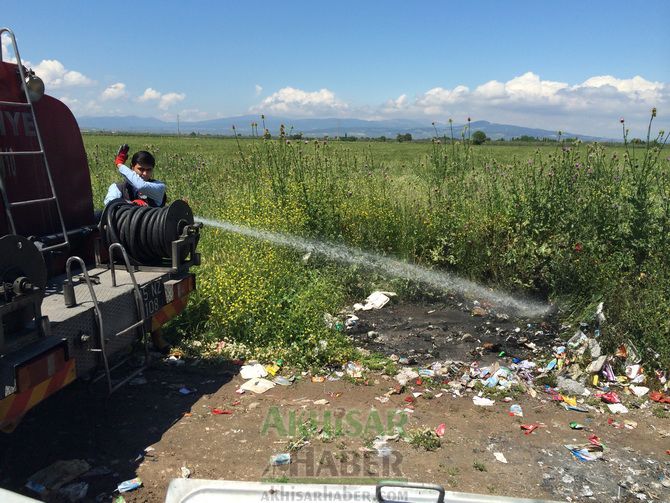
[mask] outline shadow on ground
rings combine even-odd
[[[29,412],[12,434],[0,434],[0,487],[35,497],[37,496],[24,486],[30,475],[58,460],[82,459],[104,474],[80,478],[90,484],[86,501],[94,501],[96,496],[103,493],[111,494],[119,482],[135,477],[137,468],[145,456],[150,461],[151,452],[145,452],[146,448],[158,442],[166,431],[184,416],[201,397],[214,393],[231,380],[239,371],[239,367],[229,364],[210,369],[168,366],[158,362],[144,372],[146,383],[124,386],[108,397],[103,383],[92,385],[79,381],[59,392]],[[193,392],[185,395],[179,390],[185,387]],[[47,501],[58,501],[58,497],[52,496]]]

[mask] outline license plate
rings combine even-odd
[[[155,280],[141,287],[141,292],[144,305],[146,318],[150,318],[154,314],[160,310],[166,303],[166,299],[164,283],[160,280]]]

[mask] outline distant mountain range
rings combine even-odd
[[[406,119],[382,120],[373,120],[326,118],[312,118],[296,119],[281,117],[265,117],[265,125],[276,138],[281,124],[285,125],[287,134],[301,133],[306,137],[379,137],[384,136],[390,139],[395,139],[396,135],[410,133],[414,139],[434,138],[436,129],[439,136],[450,136],[449,124],[436,123],[435,128],[429,123]],[[153,118],[130,116],[111,116],[103,117],[85,116],[77,118],[81,131],[95,131],[162,134],[178,134],[187,135],[193,132],[197,134],[234,136],[233,125],[238,134],[245,136],[252,135],[252,122],[258,123],[258,134],[263,135],[263,122],[258,115],[245,115],[202,121],[194,121],[168,122]],[[508,140],[525,136],[536,138],[558,139],[557,131],[494,123],[486,121],[475,121],[470,123],[471,132],[481,130],[492,140],[503,139]],[[562,132],[562,138],[576,138],[586,141],[617,141],[607,138],[590,136],[567,132]],[[454,137],[460,137],[465,124],[453,124]]]

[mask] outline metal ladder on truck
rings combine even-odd
[[[15,207],[44,204],[55,204],[62,231],[63,241],[39,248],[42,252],[69,247],[69,239],[63,216],[56,193],[55,188],[38,125],[33,104],[30,95],[26,80],[26,73],[23,68],[14,34],[9,28],[0,28],[0,38],[5,33],[9,36],[15,55],[22,87],[26,102],[0,101],[0,105],[19,108],[30,109],[34,127],[39,146],[39,150],[17,151],[0,151],[0,160],[8,159],[11,161],[20,156],[33,156],[41,158],[43,167],[49,183],[50,195],[44,198],[15,201],[9,201],[2,171],[0,169],[0,188],[9,226],[13,234],[17,234],[12,211]],[[2,62],[2,56],[0,52],[0,62]]]
[[[63,290],[65,306],[70,307],[77,305],[74,289],[75,284],[72,273],[71,267],[74,262],[78,263],[82,271],[83,278],[89,292],[93,306],[99,336],[98,343],[99,347],[89,351],[100,353],[104,372],[92,379],[94,383],[106,377],[109,395],[114,392],[127,382],[148,368],[150,361],[149,347],[146,332],[147,317],[140,289],[135,277],[134,271],[126,251],[120,243],[112,243],[109,247],[109,267],[111,274],[113,287],[117,287],[116,273],[114,261],[114,249],[120,251],[132,283],[134,296],[139,320],[126,327],[111,337],[114,338],[134,330],[140,331],[144,353],[144,362],[142,366],[123,378],[119,381],[113,382],[111,372],[125,363],[129,358],[123,358],[115,364],[110,366],[109,357],[106,346],[107,338],[104,327],[102,311],[86,266],[83,260],[77,256],[70,256],[66,263],[66,280],[63,285]]]

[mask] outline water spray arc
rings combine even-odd
[[[533,318],[542,317],[551,310],[551,306],[538,302],[518,299],[505,293],[497,292],[473,282],[444,272],[431,271],[416,265],[337,244],[325,243],[321,241],[303,238],[283,233],[273,232],[195,216],[195,221],[230,232],[288,247],[305,252],[317,253],[335,261],[357,265],[382,271],[392,276],[424,284],[443,292],[454,293],[486,301],[522,316]]]

